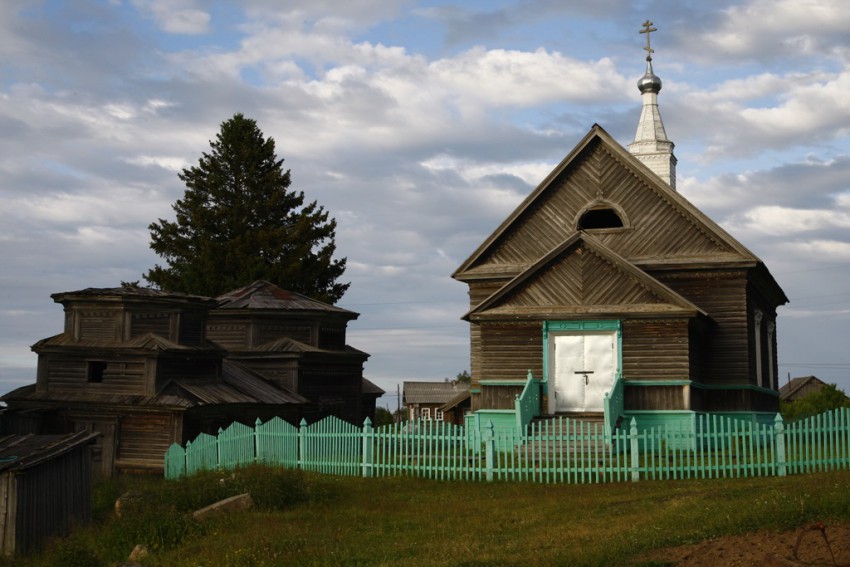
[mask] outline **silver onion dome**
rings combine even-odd
[[[660,78],[654,74],[651,62],[651,58],[647,57],[647,68],[645,74],[638,80],[637,85],[641,93],[653,92],[657,93],[661,90],[662,82]]]

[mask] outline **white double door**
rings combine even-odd
[[[618,367],[618,344],[616,331],[603,331],[597,332],[584,331],[580,332],[568,332],[551,335],[549,340],[550,386],[554,387],[554,392],[550,392],[549,408],[551,413],[558,412],[602,412],[604,408],[604,396],[611,390]]]

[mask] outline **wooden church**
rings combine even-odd
[[[540,415],[602,416],[608,398],[618,397],[605,423],[635,417],[640,427],[673,422],[693,423],[695,415],[709,413],[761,421],[772,420],[778,410],[776,309],[789,301],[762,261],[676,191],[673,144],[666,135],[656,101],[661,85],[648,54],[646,74],[637,82],[644,102],[634,142],[625,149],[597,124],[496,230],[458,268],[452,277],[468,285],[472,383],[472,411],[510,411],[524,388],[529,370],[533,378],[531,386],[540,388]]]
[[[139,287],[95,288],[52,294],[53,300],[63,306],[65,315],[63,332],[39,341],[32,348],[38,355],[37,383],[15,389],[0,398],[6,405],[0,424],[3,433],[60,434],[87,430],[98,434],[92,453],[93,473],[101,478],[129,472],[162,472],[165,452],[172,443],[184,443],[202,433],[212,434],[236,421],[249,425],[278,416],[294,424],[305,418],[309,423],[331,415],[360,424],[367,417],[374,419],[375,401],[384,392],[362,376],[368,354],[346,345],[346,325],[359,315],[259,281],[214,299]]]

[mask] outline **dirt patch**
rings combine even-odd
[[[657,550],[645,557],[645,564],[654,564],[697,567],[738,567],[833,566],[850,567],[850,524],[825,525],[818,522],[793,531],[779,533],[767,532],[723,537],[683,546]]]

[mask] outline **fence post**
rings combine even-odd
[[[786,476],[787,472],[786,453],[784,423],[781,414],[777,413],[774,422],[777,469],[777,476]]]
[[[362,475],[364,478],[373,476],[373,454],[374,442],[373,444],[374,431],[372,426],[371,419],[367,416],[364,422],[362,433]]]
[[[631,480],[634,482],[640,480],[639,463],[640,461],[639,454],[638,431],[636,419],[632,417],[630,425],[630,431],[629,435],[630,439],[631,467]]]
[[[223,430],[220,426],[216,436],[216,469],[221,469],[222,467],[221,448],[220,441]]]
[[[255,455],[254,459],[255,463],[261,462],[261,452],[260,427],[262,423],[258,416],[255,422],[254,427],[254,451]]]
[[[487,425],[485,428],[484,442],[485,448],[485,457],[486,479],[489,483],[493,480],[495,444],[494,433],[494,426],[492,420],[489,420]]]
[[[305,430],[307,426],[306,418],[300,421],[297,435],[298,449],[298,461],[295,468],[304,469],[304,464],[306,460],[305,449]]]

